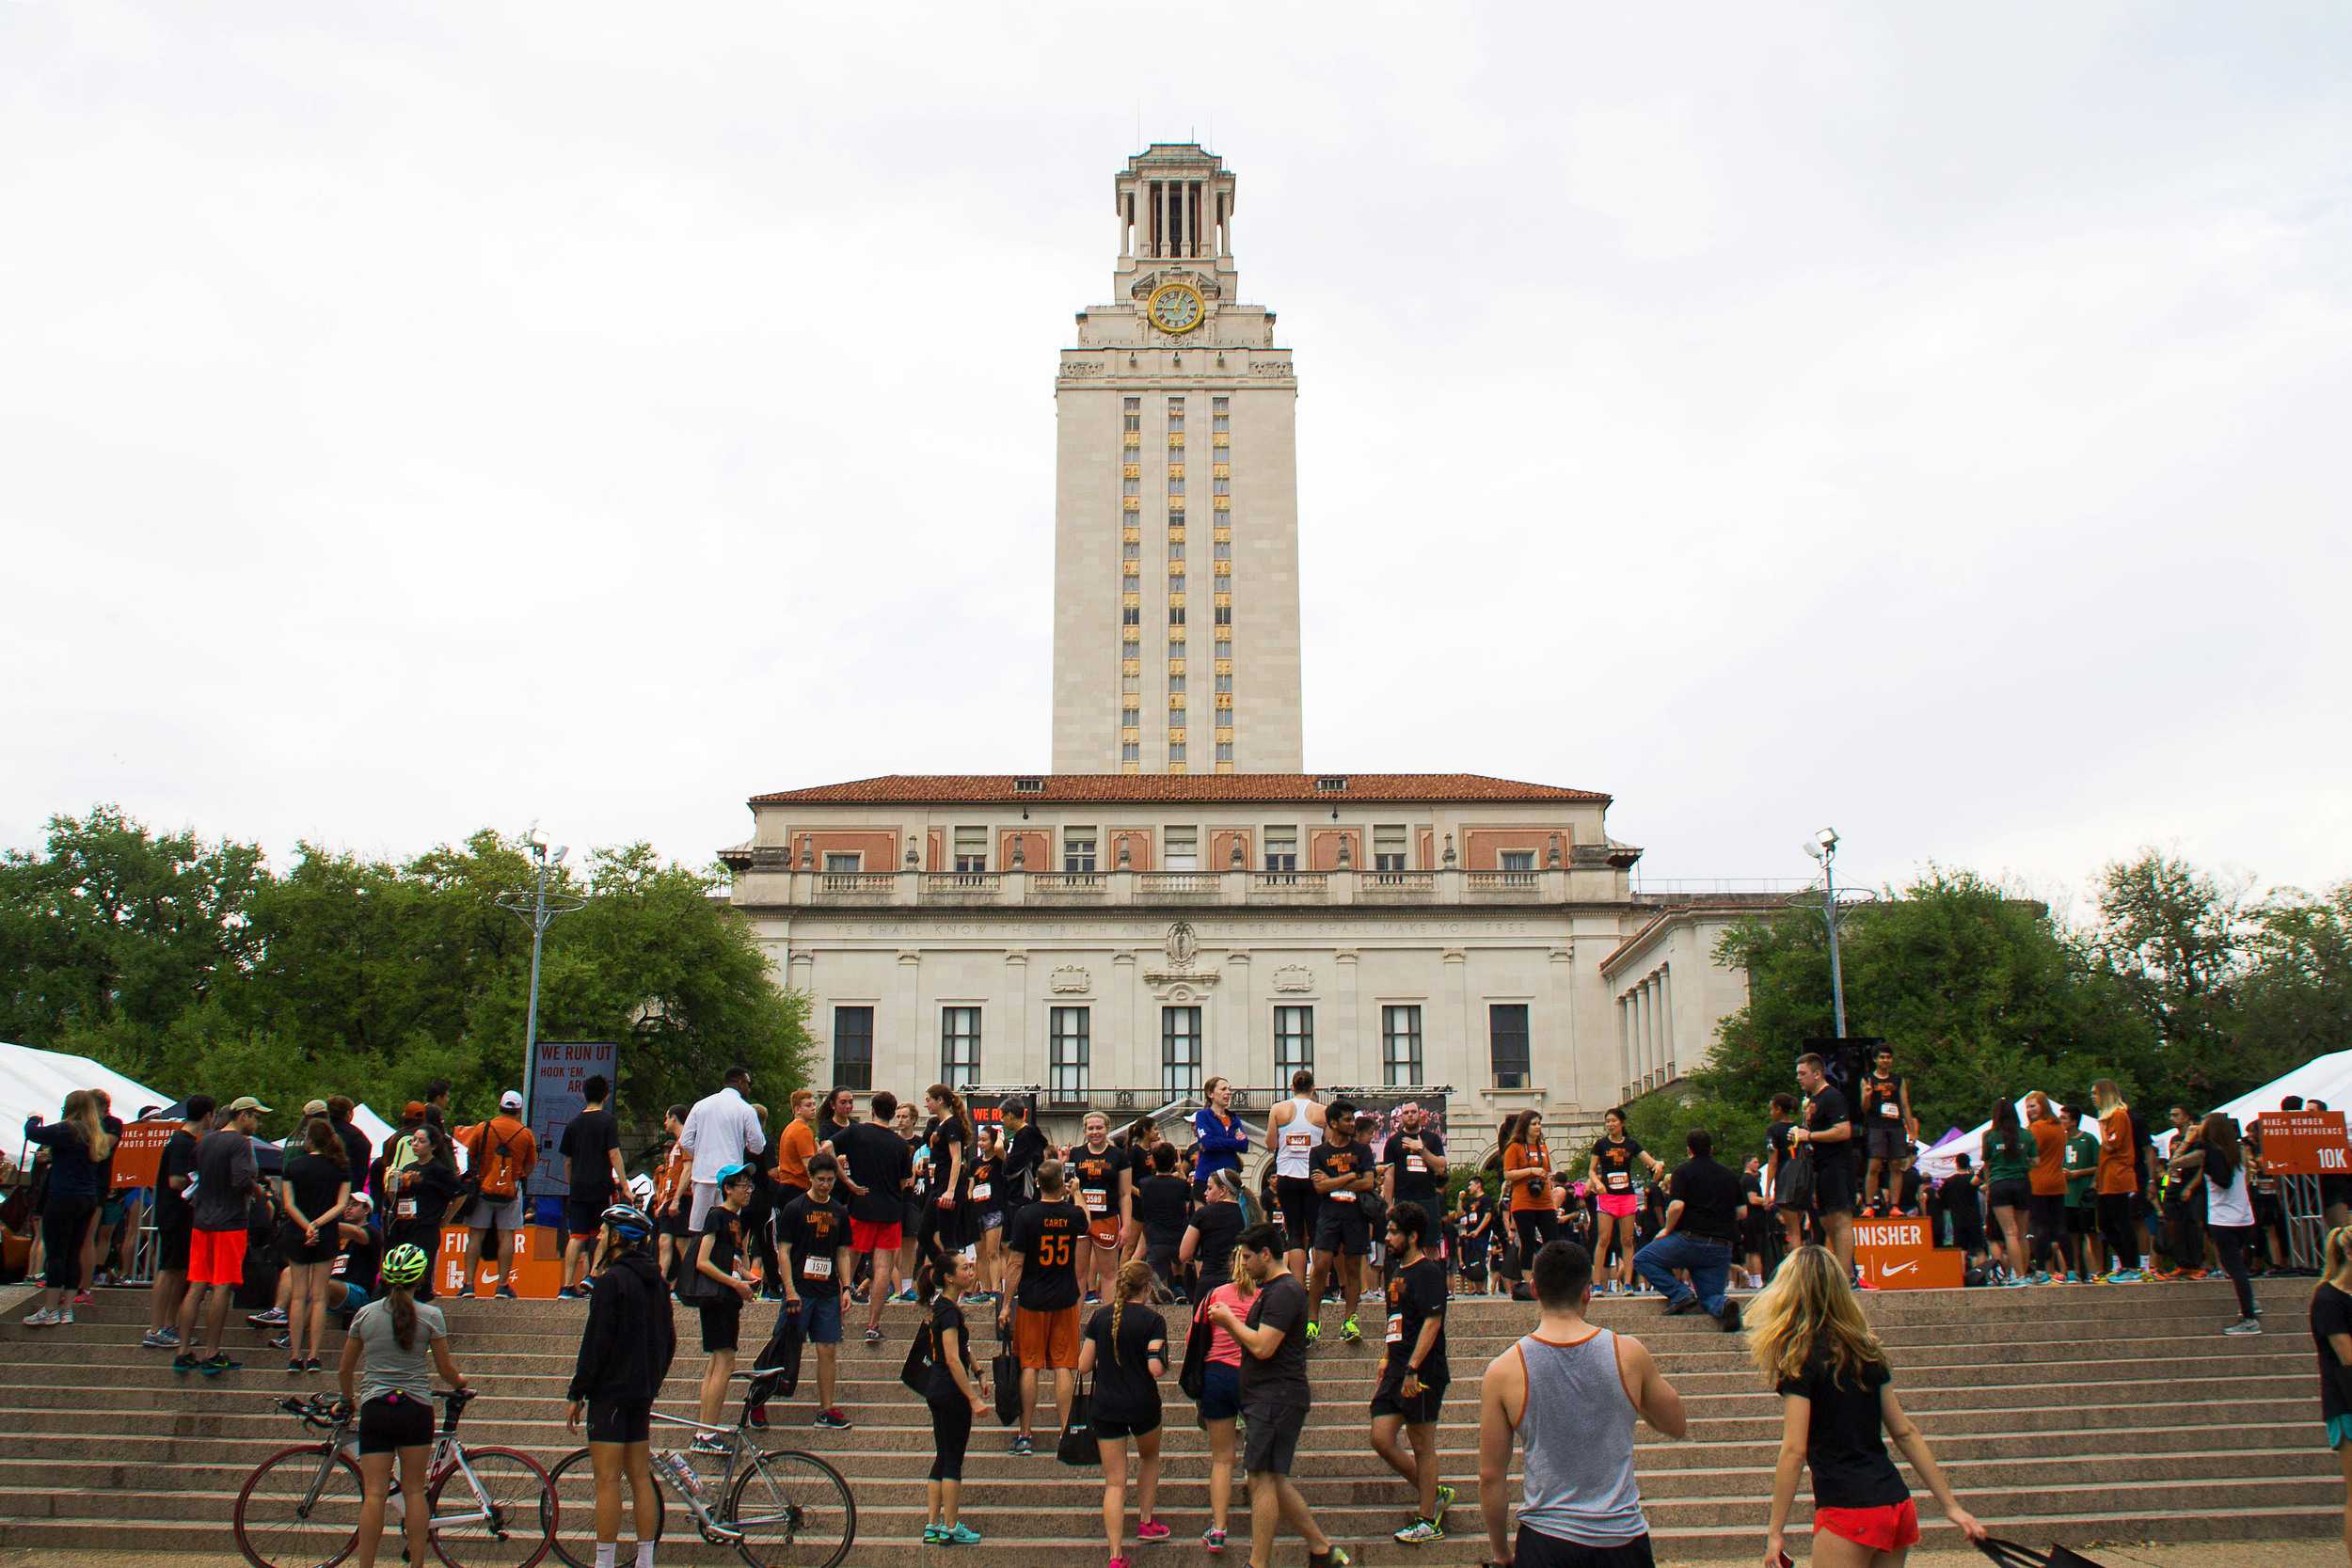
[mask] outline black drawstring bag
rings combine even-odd
[[[928,1398],[932,1367],[937,1358],[938,1338],[935,1326],[927,1324],[916,1332],[898,1376],[901,1383],[919,1397]]]
[[[1214,1327],[1206,1319],[1207,1307],[1204,1302],[1197,1310],[1188,1331],[1186,1346],[1178,1379],[1180,1391],[1197,1403],[1204,1396],[1207,1353]]]
[[[2100,1564],[2068,1548],[2054,1544],[2045,1554],[2013,1543],[1989,1538],[1978,1544],[1979,1549],[2001,1568],[2101,1568]]]
[[[1803,1212],[1812,1207],[1817,1188],[1816,1169],[1813,1150],[1809,1145],[1799,1146],[1783,1163],[1776,1182],[1773,1200],[1776,1207]]]
[[[991,1363],[991,1375],[994,1385],[994,1410],[1001,1426],[1011,1426],[1018,1420],[1021,1407],[1021,1367],[1013,1340],[1007,1336],[1007,1327],[1017,1322],[1018,1309],[1017,1303],[1012,1313],[1000,1321],[1000,1333],[997,1351]]]
[[[1090,1393],[1083,1384],[1074,1394],[1057,1446],[1057,1458],[1065,1465],[1079,1467],[1098,1467],[1102,1460],[1099,1440],[1092,1428]]]

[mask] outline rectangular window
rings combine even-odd
[[[1139,695],[1140,673],[1126,673],[1122,675],[1121,689],[1123,693],[1130,696]]]
[[[1295,872],[1297,868],[1297,830],[1295,826],[1278,826],[1265,829],[1265,870],[1269,872]],[[1285,1077],[1277,1082],[1288,1082]]]
[[[1179,703],[1171,705],[1168,712],[1168,721],[1169,729],[1182,729],[1185,727],[1186,720],[1186,708]]]
[[[1215,606],[1214,618],[1215,625],[1221,627],[1229,627],[1232,624],[1232,608],[1230,604],[1219,604]]]
[[[1133,706],[1128,706],[1121,709],[1121,723],[1123,728],[1134,728],[1139,724],[1139,708]]]
[[[941,1081],[961,1091],[979,1082],[981,1010],[976,1006],[946,1006],[942,1009]]]
[[[985,826],[958,826],[954,832],[954,869],[961,873],[978,873],[987,871],[987,850],[988,830]]]
[[[1417,1086],[1422,1083],[1422,1007],[1417,1005],[1382,1006],[1385,1084],[1390,1086]]]
[[[1130,540],[1122,544],[1122,557],[1124,561],[1139,563],[1141,542]]]
[[[1168,747],[1168,760],[1171,765],[1182,765],[1187,762],[1187,744],[1183,741],[1173,741]]]
[[[827,852],[824,857],[823,869],[828,874],[839,875],[859,873],[862,869],[862,852]]]
[[[1498,1088],[1523,1088],[1530,1085],[1531,1059],[1529,1030],[1529,1007],[1526,1004],[1490,1005],[1490,1050],[1494,1086]]]
[[[1163,1011],[1163,1098],[1171,1101],[1199,1095],[1201,1083],[1201,1008],[1195,1006],[1164,1006]]]
[[[1090,1009],[1085,1006],[1051,1007],[1049,1018],[1049,1098],[1057,1103],[1083,1103],[1089,1088]]]
[[[1507,872],[1533,872],[1535,868],[1535,858],[1534,850],[1505,850],[1501,852],[1501,870]]]
[[[832,1081],[836,1085],[864,1092],[872,1088],[872,1061],[874,1008],[870,1006],[835,1006],[834,1013],[834,1063]]]
[[[1229,562],[1232,558],[1232,546],[1230,540],[1218,540],[1214,543],[1213,551],[1215,561]]]
[[[1168,645],[1168,657],[1174,659],[1185,658],[1185,639],[1180,634],[1170,637]]]
[[[1186,575],[1181,571],[1171,572],[1168,579],[1168,591],[1172,594],[1180,594],[1186,591]]]
[[[1170,605],[1168,610],[1168,625],[1172,626],[1181,626],[1186,625],[1186,614],[1187,607],[1183,605]]]
[[[1194,871],[1199,869],[1198,847],[1198,830],[1194,827],[1170,827],[1164,830],[1164,863],[1168,871]]]
[[[1139,626],[1140,607],[1136,605],[1122,606],[1122,626]]]
[[[1232,646],[1229,634],[1221,632],[1215,645],[1214,657],[1218,660],[1230,660],[1232,657]]]
[[[1406,869],[1406,828],[1403,825],[1375,825],[1374,829],[1374,870],[1380,872],[1402,872]]]
[[[1220,695],[1230,694],[1233,691],[1232,675],[1230,672],[1217,673],[1215,677],[1215,691]]]
[[[1096,833],[1092,827],[1071,827],[1064,829],[1064,871],[1068,874],[1087,874],[1096,871]]]
[[[1294,1072],[1301,1069],[1313,1070],[1313,1010],[1311,1006],[1277,1006],[1275,1010],[1275,1083],[1288,1084]]]
[[[1184,694],[1186,689],[1186,676],[1181,673],[1168,676],[1168,692],[1171,697]]]
[[[1121,761],[1125,763],[1140,763],[1139,742],[1130,741],[1121,743]]]
[[[1220,763],[1232,763],[1234,759],[1234,743],[1229,739],[1216,742],[1216,760]]]

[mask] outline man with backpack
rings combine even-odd
[[[473,1197],[466,1217],[469,1234],[461,1295],[474,1294],[485,1231],[497,1230],[498,1297],[513,1299],[512,1271],[515,1243],[525,1216],[524,1184],[538,1160],[535,1139],[522,1119],[523,1102],[520,1093],[510,1089],[501,1096],[500,1114],[465,1135],[469,1161],[467,1187]]]

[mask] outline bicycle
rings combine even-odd
[[[254,1568],[332,1568],[355,1551],[363,1489],[356,1458],[357,1415],[321,1395],[278,1401],[278,1408],[297,1418],[306,1428],[328,1433],[324,1442],[296,1445],[272,1455],[256,1467],[238,1495],[232,1517],[236,1544]],[[435,1393],[446,1409],[427,1466],[431,1535],[436,1555],[450,1568],[533,1568],[547,1553],[552,1533],[548,1476],[534,1459],[505,1448],[466,1448],[457,1435],[460,1414],[475,1394],[461,1388]],[[405,1501],[395,1474],[386,1513],[385,1530],[398,1534]]]
[[[847,1482],[833,1465],[813,1454],[793,1450],[762,1450],[749,1412],[766,1399],[782,1374],[737,1372],[752,1381],[735,1428],[711,1430],[700,1422],[653,1412],[650,1420],[716,1437],[718,1449],[657,1450],[651,1467],[656,1482],[656,1541],[660,1538],[666,1514],[664,1490],[676,1492],[691,1511],[705,1542],[733,1548],[751,1568],[838,1568],[855,1541],[856,1509]],[[595,1568],[595,1481],[587,1448],[568,1453],[550,1469],[543,1521],[556,1556],[569,1568]],[[726,1464],[714,1481],[706,1481],[693,1462],[723,1457]],[[633,1520],[624,1500],[624,1528],[634,1538]]]

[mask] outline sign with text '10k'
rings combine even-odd
[[[536,1043],[531,1107],[532,1130],[539,1153],[539,1164],[527,1183],[532,1196],[568,1196],[568,1167],[557,1153],[564,1129],[579,1115],[584,1103],[583,1085],[589,1076],[599,1075],[617,1087],[617,1042],[555,1042],[542,1039]]]

